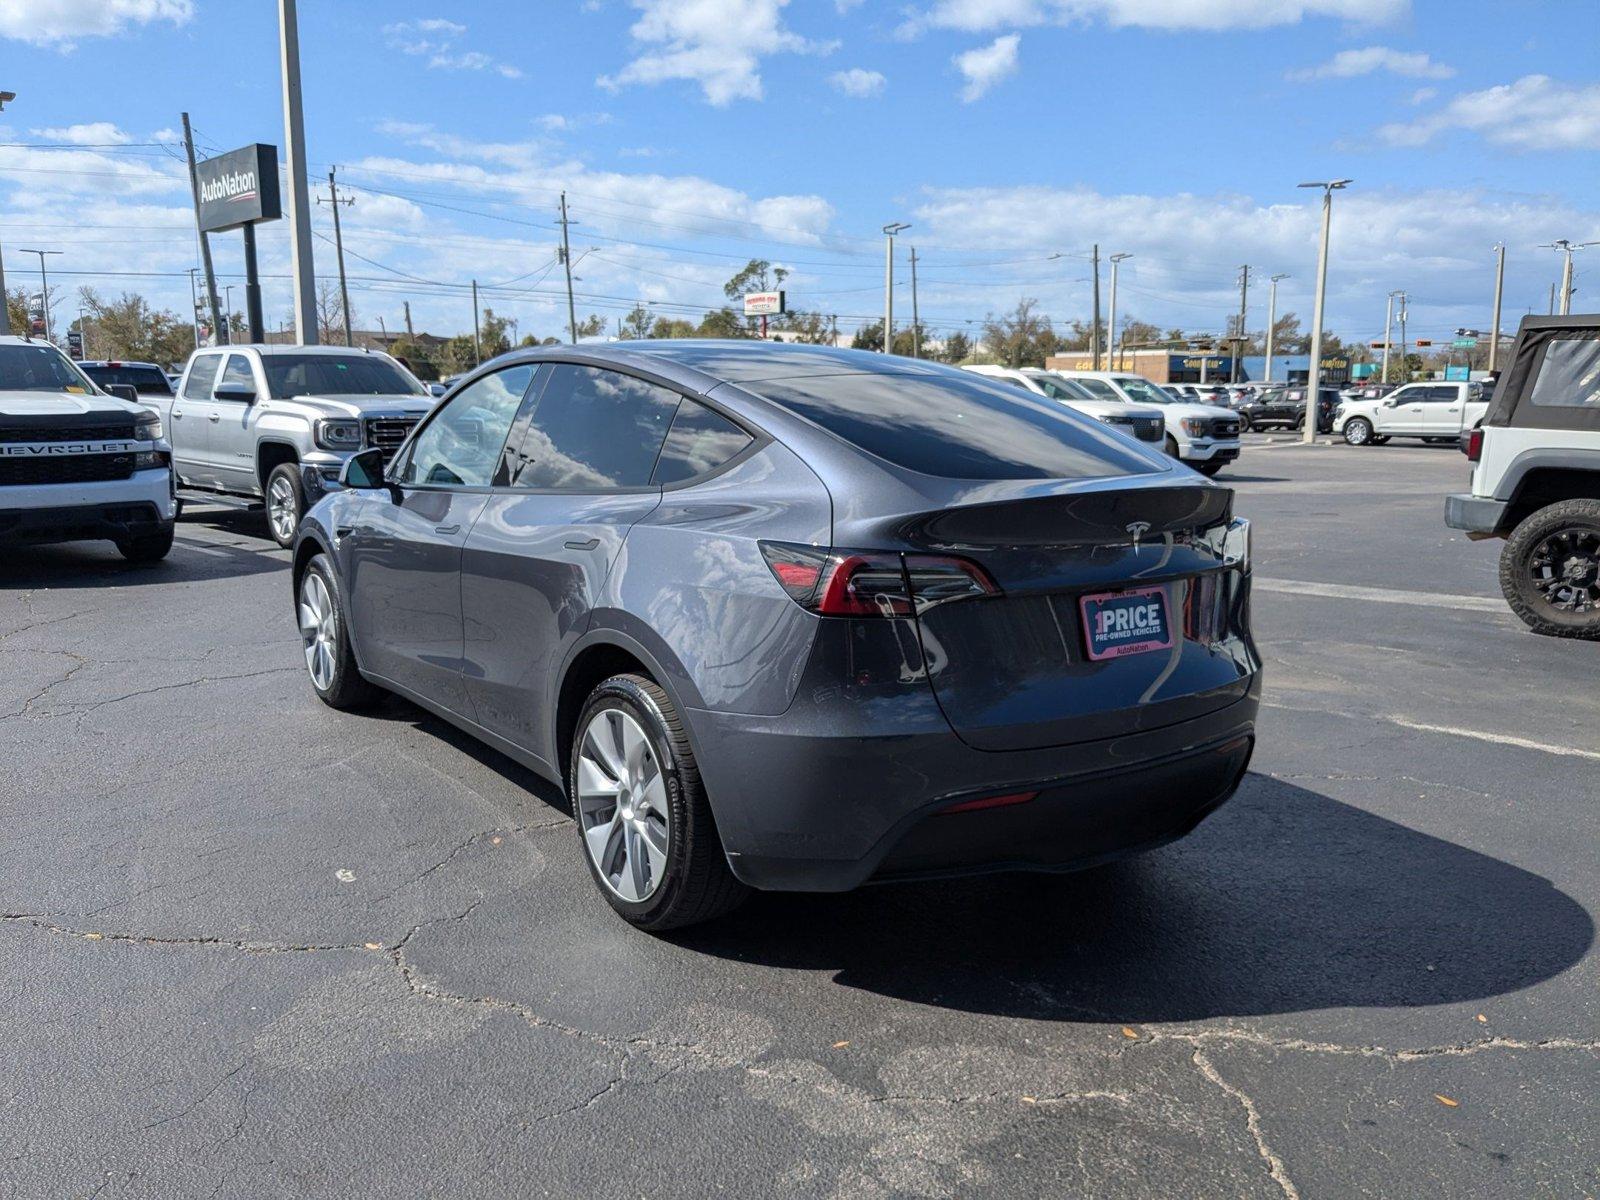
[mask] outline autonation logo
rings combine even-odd
[[[201,183],[201,199],[205,202],[246,199],[254,196],[256,191],[256,177],[253,171],[228,172]]]

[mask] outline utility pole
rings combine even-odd
[[[1493,308],[1491,340],[1488,364],[1488,370],[1491,374],[1497,370],[1502,312],[1505,259],[1505,244],[1500,244],[1495,247],[1497,264]]]
[[[1548,315],[1555,315],[1556,307],[1556,284],[1552,283],[1550,287],[1548,311]]]
[[[11,334],[9,314],[9,304],[5,285],[3,259],[3,251],[0,251],[0,335],[7,335]]]
[[[198,239],[206,282],[206,293],[212,320],[213,333],[218,345],[230,340],[225,334],[216,332],[222,328],[218,294],[208,236],[200,226],[200,197],[196,165],[196,159],[189,114],[185,111],[181,115]]]
[[[1589,248],[1600,244],[1594,241],[1574,244],[1567,239],[1558,239],[1552,243],[1540,247],[1554,249],[1564,254],[1564,262],[1560,286],[1560,315],[1570,315],[1572,297],[1574,290],[1573,256],[1576,251]]]
[[[200,348],[201,343],[198,317],[199,307],[195,276],[198,268],[191,267],[186,270],[191,286],[191,323],[196,351]]]
[[[1396,290],[1388,293],[1387,297],[1381,375],[1381,382],[1387,384],[1389,380],[1390,346],[1392,334],[1394,301],[1395,297],[1405,295],[1402,291]]]
[[[1108,367],[1112,370],[1120,370],[1120,350],[1117,337],[1117,291],[1120,262],[1131,257],[1132,253],[1114,253],[1109,256],[1111,267],[1111,275],[1109,295],[1109,321],[1107,335]]]
[[[330,167],[328,178],[330,197],[325,201],[330,205],[333,217],[343,320],[345,346],[353,346],[352,320],[348,295],[340,213],[340,205],[353,205],[354,197],[340,198],[337,189],[335,173],[337,168]],[[318,204],[325,202],[320,195],[317,199]]]
[[[910,250],[911,289],[913,313],[912,340],[913,352],[912,357],[920,360],[920,324],[917,289],[917,266],[918,258],[914,245]]]
[[[1100,337],[1100,298],[1099,267],[1100,261],[1098,244],[1095,243],[1092,250],[1093,268],[1093,297],[1091,339],[1091,353],[1092,369],[1098,372],[1101,368]]]
[[[1403,376],[1402,383],[1410,383],[1410,373],[1407,360],[1407,343],[1408,297],[1403,290],[1400,294],[1400,306],[1398,316],[1400,328],[1400,369]]]
[[[280,24],[280,64],[284,111],[285,147],[288,176],[288,211],[291,239],[291,271],[293,279],[295,325],[298,344],[314,345],[319,341],[310,212],[311,208],[306,161],[303,111],[301,89],[296,0],[278,0]]]
[[[474,335],[475,365],[481,365],[482,361],[481,338],[477,280],[473,279],[471,285],[474,314]]]
[[[1236,383],[1241,382],[1243,352],[1246,342],[1247,299],[1250,268],[1247,264],[1240,267],[1240,280],[1241,294],[1235,345],[1235,350],[1229,382]]]
[[[562,231],[562,244],[560,256],[565,267],[567,298],[567,304],[569,312],[569,339],[572,344],[576,344],[577,340],[569,233],[569,221],[565,191],[560,196],[560,220]],[[475,330],[477,321],[476,286],[474,282]]]
[[[408,341],[414,342],[415,339],[409,302],[408,300],[403,302],[404,314],[404,318]]]
[[[1287,273],[1270,275],[1269,308],[1265,342],[1265,382],[1270,384],[1272,380],[1276,314],[1276,297],[1278,281],[1289,277]]]
[[[1323,192],[1319,252],[1314,304],[1312,340],[1308,368],[1307,419],[1303,422],[1304,428],[1303,440],[1305,444],[1313,444],[1317,430],[1317,413],[1319,397],[1327,266],[1331,223],[1331,201],[1333,191],[1345,188],[1351,182],[1348,178],[1321,182],[1303,183],[1297,186],[1321,188]]]
[[[911,227],[908,223],[897,223],[884,224],[882,230],[886,238],[885,308],[883,354],[893,354],[893,287],[894,245],[895,235]]]
[[[53,321],[50,296],[48,285],[45,259],[47,255],[61,255],[63,251],[19,248],[21,253],[32,253],[39,256],[40,264],[42,298],[45,328],[45,340],[53,342]]]

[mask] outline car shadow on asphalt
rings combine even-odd
[[[1188,838],[1140,858],[1072,875],[1009,875],[866,888],[839,896],[760,894],[723,921],[671,936],[694,952],[776,967],[831,971],[842,986],[950,1009],[1032,1019],[1173,1022],[1351,1007],[1428,1007],[1510,993],[1553,977],[1581,960],[1594,939],[1594,923],[1583,907],[1538,875],[1298,786],[1252,774],[1235,797]]]
[[[151,586],[263,574],[287,569],[287,555],[265,536],[258,545],[238,545],[185,539],[184,524],[180,522],[175,546],[167,558],[151,563],[132,563],[123,559],[111,541],[94,541],[6,548],[0,569],[0,591],[45,588],[86,589]]]

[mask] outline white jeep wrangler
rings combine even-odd
[[[1546,635],[1600,639],[1600,316],[1524,317],[1510,359],[1483,424],[1464,433],[1463,448],[1474,465],[1471,491],[1446,497],[1446,523],[1473,538],[1505,538],[1500,567],[1501,587],[1512,609],[1533,630]]]

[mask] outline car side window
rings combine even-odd
[[[1441,386],[1434,386],[1427,389],[1427,400],[1439,403],[1450,403],[1456,401],[1458,397],[1458,392],[1455,385],[1445,385]]]
[[[487,486],[493,483],[509,430],[537,369],[534,364],[522,364],[487,375],[456,394],[437,411],[417,435],[397,478],[400,484],[418,486]]]
[[[243,355],[233,354],[228,356],[225,367],[217,384],[217,388],[235,388],[255,390],[256,386],[253,372],[248,358]]]
[[[1121,397],[1111,386],[1101,380],[1093,379],[1079,379],[1078,382],[1092,393],[1095,398],[1110,401],[1120,401]]]
[[[682,397],[674,391],[619,372],[570,364],[553,365],[516,455],[521,461],[512,486],[523,489],[601,490],[650,486],[656,462]]]
[[[221,355],[212,354],[198,356],[193,363],[183,386],[183,397],[190,399],[209,399],[222,359]]]
[[[716,469],[744,450],[754,440],[747,432],[722,416],[691,400],[683,399],[680,404],[656,464],[652,480],[656,485],[670,485],[700,476]]]

